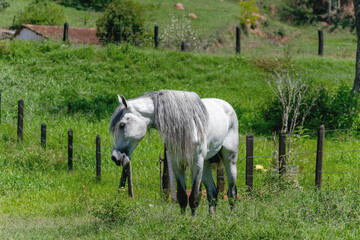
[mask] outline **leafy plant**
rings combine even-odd
[[[93,216],[94,216],[98,219],[108,224],[118,224],[122,225],[128,219],[130,215],[130,211],[129,210],[121,200],[117,199],[107,199],[95,207],[91,212]]]
[[[0,0],[0,11],[2,11],[11,6],[10,5],[6,0],[5,0]]]
[[[99,11],[104,9],[111,1],[112,0],[59,0],[60,4],[67,6],[74,7],[80,9],[89,9],[87,8],[93,9]]]
[[[180,49],[182,42],[185,42],[188,50],[194,51],[198,51],[201,49],[200,40],[198,36],[197,31],[193,28],[191,24],[191,20],[185,16],[179,17],[171,16],[171,23],[164,28],[164,32],[160,35],[161,43],[161,47],[167,49],[171,49],[176,50]]]
[[[16,20],[15,27],[18,27],[23,24],[46,25],[63,25],[66,20],[63,7],[62,7],[55,3],[44,0],[34,0],[21,12],[17,15]]]
[[[106,43],[123,42],[133,42],[135,38],[140,38],[145,33],[144,22],[143,14],[140,6],[134,2],[130,0],[115,0],[106,7],[103,15],[97,22],[98,35],[100,36],[102,42]]]
[[[360,113],[358,109],[360,103],[360,99],[357,95],[351,100],[351,88],[345,84],[342,84],[337,90],[333,92],[326,89],[327,88],[322,88],[318,91],[314,91],[314,86],[310,85],[309,90],[303,97],[304,101],[304,105],[308,105],[313,102],[313,106],[306,116],[306,121],[304,121],[303,128],[313,130],[317,130],[323,123],[327,129],[348,128],[356,127],[359,125]],[[280,109],[281,105],[280,100],[276,98],[266,104],[263,109],[262,114],[265,120],[268,124],[269,130],[276,131],[281,130],[282,116]],[[302,106],[299,110],[301,115],[307,110]],[[318,95],[318,97],[314,100],[314,96]],[[291,113],[290,118],[294,116]]]
[[[256,2],[255,0],[252,0],[248,1],[242,1],[238,3],[240,6],[240,17],[239,15],[241,25],[244,26],[247,24],[251,24],[251,26],[255,26],[256,24],[256,20],[260,17],[257,15],[259,12],[259,10],[257,6],[256,7]]]

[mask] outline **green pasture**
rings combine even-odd
[[[349,29],[343,29],[339,27],[335,29],[330,26],[325,26],[324,23],[315,23],[311,25],[306,25],[296,26],[289,23],[285,23],[281,21],[279,12],[272,16],[269,11],[269,3],[265,1],[258,1],[260,12],[266,18],[258,23],[258,28],[260,31],[255,32],[251,30],[246,31],[242,30],[241,40],[242,42],[241,47],[242,55],[250,57],[257,56],[280,57],[284,55],[291,57],[313,57],[317,56],[318,46],[318,39],[317,30],[320,28],[324,29],[324,56],[331,57],[349,59],[355,59],[356,45],[356,37],[355,32],[349,32]],[[179,17],[186,16],[190,13],[195,13],[199,19],[191,19],[191,28],[196,30],[199,38],[202,51],[212,54],[220,54],[233,55],[235,51],[235,29],[239,22],[240,8],[236,1],[231,0],[217,1],[214,0],[210,1],[202,0],[194,1],[186,0],[181,2],[186,10],[178,10],[173,8],[177,1],[168,1],[158,0],[154,1],[144,0],[137,0],[144,12],[145,24],[148,32],[152,37],[155,23],[159,25],[160,36],[171,23],[171,16]],[[96,27],[96,20],[100,17],[102,13],[93,11],[89,8],[87,11],[69,7],[64,7],[66,18],[70,26],[75,27]],[[12,26],[14,15],[23,10],[31,0],[11,0],[9,8],[5,9],[0,15],[0,27],[7,28]],[[279,8],[283,5],[283,0],[271,2]]]
[[[288,59],[284,54],[277,58],[197,54],[148,49],[139,49],[128,45],[99,47],[87,46],[68,46],[61,43],[47,42],[38,43],[17,41],[5,42],[0,44],[0,89],[2,94],[0,136],[0,239],[143,239],[145,235],[149,239],[244,239],[274,238],[291,239],[358,238],[359,210],[359,150],[359,141],[355,131],[330,132],[326,133],[322,194],[314,190],[316,147],[316,133],[307,133],[297,141],[294,153],[288,162],[292,175],[282,180],[270,172],[255,171],[254,182],[255,189],[252,195],[246,194],[245,179],[245,134],[255,132],[254,164],[270,168],[273,163],[274,144],[270,137],[261,131],[267,127],[258,111],[273,96],[264,79],[276,68],[293,64],[296,70],[304,74],[318,86],[322,85],[333,90],[342,83],[350,85],[353,81],[354,63],[352,59],[308,57]],[[216,97],[226,100],[234,106],[239,118],[240,136],[237,185],[240,197],[233,212],[229,208],[227,200],[220,199],[215,217],[209,216],[206,198],[201,201],[197,217],[181,216],[178,205],[162,200],[160,192],[159,154],[163,152],[163,145],[156,131],[151,130],[138,146],[132,158],[134,199],[128,199],[126,190],[117,191],[122,170],[110,161],[112,142],[108,129],[109,119],[117,104],[116,93],[131,98],[160,89],[170,89],[195,91],[202,97]],[[20,98],[25,101],[24,122],[24,143],[18,143],[16,134],[17,102]],[[95,138],[98,133],[101,137],[102,163],[102,179],[99,183],[95,177]],[[67,132],[70,127],[74,133],[74,171],[67,173]],[[47,126],[47,149],[40,148],[40,125],[44,122]]]

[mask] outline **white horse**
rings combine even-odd
[[[177,184],[177,197],[181,208],[181,212],[185,213],[188,201],[186,191],[185,171],[188,166],[192,173],[192,190],[189,200],[189,204],[194,216],[199,203],[199,189],[202,180],[206,188],[210,213],[215,213],[218,191],[215,185],[212,174],[212,164],[221,162],[225,167],[228,185],[228,194],[231,208],[237,195],[236,180],[237,171],[236,166],[238,151],[238,121],[234,109],[225,101],[213,98],[201,99],[196,93],[179,91],[162,90],[149,93],[137,98],[128,100],[118,94],[119,104],[111,119],[110,130],[114,137],[114,144],[111,159],[118,165],[126,165],[130,160],[132,154],[139,142],[145,135],[148,129],[153,128],[157,129],[165,141],[171,160],[171,164]]]

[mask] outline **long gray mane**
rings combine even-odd
[[[155,92],[153,92],[143,95],[145,96],[151,97],[154,103],[155,111],[155,125],[161,136],[165,138],[168,147],[177,157],[177,161],[184,159],[189,166],[192,166],[192,161],[195,149],[193,144],[197,142],[201,144],[204,143],[207,134],[208,118],[208,113],[200,98],[196,93],[191,92],[164,90]]]

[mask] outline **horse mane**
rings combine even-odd
[[[208,115],[206,108],[200,98],[196,93],[192,92],[165,90],[163,90],[145,94],[143,97],[151,97],[154,103],[155,117],[154,115],[155,126],[161,135],[165,140],[168,148],[173,154],[178,164],[184,159],[188,166],[192,166],[192,161],[195,149],[195,143],[203,144],[207,135]]]

